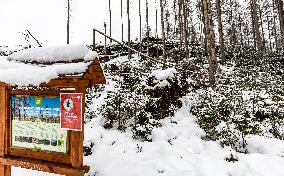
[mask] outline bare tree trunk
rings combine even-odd
[[[67,10],[68,8],[67,17],[67,44],[71,43],[70,42],[69,40],[70,36],[70,0],[68,0],[67,3]]]
[[[206,52],[210,49],[207,48],[207,37],[205,24],[205,20],[204,9],[203,0],[200,0],[199,4],[200,2],[200,4],[202,16],[203,27],[204,39],[204,44]]]
[[[165,48],[166,50],[165,45],[165,41],[166,41],[165,37],[165,33],[164,20],[164,5],[163,0],[160,0],[161,15],[161,20],[162,34],[163,49],[163,58],[165,61]]]
[[[147,57],[149,54],[149,13],[148,4],[148,0],[146,0],[146,31],[147,45]]]
[[[129,0],[127,0],[127,7],[128,21],[128,47],[130,48],[131,46],[131,42],[130,44],[131,40],[130,35],[131,30],[130,21],[130,11],[129,7],[130,9],[129,4]],[[128,58],[131,59],[131,50],[132,49],[128,49]]]
[[[107,27],[106,23],[104,21],[104,28],[105,36],[104,47],[105,51],[105,55],[107,55],[107,49],[106,45],[107,41],[106,35],[107,31],[106,27]]]
[[[269,45],[270,51],[272,51],[272,47],[271,36],[271,31],[270,33],[271,26],[271,22],[269,20],[269,16],[267,16],[268,29],[269,41]]]
[[[157,44],[156,52],[156,56],[158,59],[159,55],[159,46],[158,31],[158,13],[157,0],[155,0],[155,18],[156,16],[155,20],[156,28],[155,26],[156,30],[156,35],[155,33],[156,39],[156,46]]]
[[[179,11],[178,9],[179,13],[178,11],[179,23],[179,30],[180,40],[180,44],[182,47],[183,39],[183,29],[182,14],[182,0],[178,0]]]
[[[262,34],[262,46],[264,51],[266,51],[265,40],[264,29],[262,19],[262,12],[260,7],[259,6],[260,19],[260,23]]]
[[[124,30],[123,17],[123,0],[121,0],[121,20],[122,24],[121,24],[122,38],[122,43],[124,40]]]
[[[141,0],[139,0],[139,25],[140,39],[140,52],[142,52],[142,24],[141,9]]]
[[[109,30],[110,34],[110,38],[112,38],[112,17],[111,4],[111,0],[109,0],[109,21],[110,19],[109,23],[110,27],[109,29],[110,31]],[[112,39],[110,39],[110,43],[112,43]]]
[[[241,14],[239,14],[239,28],[240,38],[241,42],[240,40],[241,44],[242,48],[244,46],[243,37],[242,23]]]
[[[263,49],[263,45],[261,36],[260,34],[259,25],[258,21],[259,23],[259,18],[257,14],[257,5],[256,0],[251,0],[252,17],[252,22],[253,24],[256,37],[256,39],[257,49],[260,51],[264,50]]]
[[[215,85],[215,75],[217,68],[217,62],[215,44],[215,35],[213,29],[212,19],[211,12],[211,5],[210,0],[202,0],[204,9],[205,27],[206,28],[207,42],[207,47],[209,51],[209,81],[211,85]]]
[[[276,0],[275,2],[278,10],[279,20],[280,25],[281,39],[281,48],[283,51],[284,47],[284,15],[283,4],[283,0]]]
[[[185,0],[181,0],[183,13],[183,19],[184,29],[183,27],[184,31],[184,38],[185,46],[186,54],[185,58],[188,59],[189,55],[188,40],[188,36],[187,21],[187,8],[185,2]]]
[[[278,38],[276,26],[276,17],[275,14],[273,19],[274,21],[274,32],[275,42],[275,46],[277,52],[278,50]]]
[[[221,2],[220,0],[216,0],[217,17],[218,23],[219,40],[220,48],[221,63],[224,64],[225,62],[224,44],[224,35],[223,30],[222,19],[221,14],[222,16],[221,7]]]
[[[174,34],[173,37],[176,38],[177,38],[178,34],[177,33],[177,0],[174,0],[173,8],[174,12],[174,30],[173,28],[174,32],[173,30]]]

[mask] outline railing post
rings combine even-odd
[[[93,49],[91,50],[95,51],[96,43],[96,38],[95,34],[96,32],[93,28]]]

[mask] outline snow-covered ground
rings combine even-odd
[[[91,166],[91,171],[85,176],[284,176],[284,141],[276,139],[257,136],[249,136],[247,139],[247,147],[249,154],[237,153],[229,147],[221,147],[218,141],[204,140],[205,132],[197,125],[195,117],[189,112],[193,97],[189,94],[182,98],[183,106],[172,117],[168,117],[160,121],[163,127],[153,129],[152,136],[153,142],[142,142],[133,139],[131,131],[122,132],[117,130],[110,130],[103,127],[104,121],[103,117],[96,117],[86,124],[85,129],[85,143],[94,142],[93,154],[84,158],[84,164]],[[103,103],[108,91],[115,89],[115,83],[108,78],[108,83],[99,97],[94,100],[93,109],[98,109]],[[24,175],[33,176],[44,176],[55,175],[12,167],[12,176],[20,176]],[[174,70],[154,72],[151,74],[162,78],[161,72],[165,75],[176,72]],[[225,161],[232,156],[239,161],[233,162]],[[123,61],[118,59],[115,61]]]
[[[284,176],[284,141],[253,136],[248,139],[248,144],[249,154],[236,153],[229,147],[222,148],[218,142],[202,140],[205,132],[197,125],[195,117],[189,113],[190,105],[190,96],[184,96],[183,101],[184,105],[173,117],[169,117],[161,121],[162,127],[154,129],[153,134],[153,142],[141,142],[132,139],[131,132],[122,132],[115,130],[107,130],[102,127],[103,123],[103,118],[98,118],[94,119],[85,126],[85,142],[93,141],[95,144],[93,154],[84,158],[85,164],[92,166],[88,176],[162,176]],[[13,168],[13,176],[27,175],[32,176],[38,176],[49,175],[42,173]],[[239,160],[235,162],[229,162],[224,160],[232,155]]]

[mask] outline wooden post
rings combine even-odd
[[[2,86],[1,88],[0,86],[0,157],[4,157],[7,153],[7,142],[6,131],[7,125],[6,127],[7,115],[7,105],[8,101],[7,88],[6,86]],[[1,165],[0,163],[0,176],[10,176],[11,174],[11,167],[9,166]]]
[[[95,51],[96,44],[96,40],[95,33],[96,32],[93,28],[93,46],[92,51]]]
[[[70,154],[71,156],[71,162],[73,167],[76,168],[80,169],[83,168],[83,149],[84,131],[84,122],[85,104],[85,88],[76,88],[76,92],[80,92],[83,93],[82,102],[82,119],[83,117],[82,124],[82,131],[71,131],[72,134],[70,140],[70,144],[73,149]],[[74,176],[76,176],[75,174]]]

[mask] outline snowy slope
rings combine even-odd
[[[168,117],[162,121],[163,126],[154,130],[153,135],[153,142],[141,142],[133,140],[130,133],[124,133],[114,130],[105,130],[101,125],[101,118],[95,119],[86,126],[86,134],[91,134],[86,137],[86,140],[91,140],[95,142],[95,147],[94,152],[91,156],[85,157],[85,163],[91,166],[91,173],[88,175],[111,176],[146,176],[154,176],[158,175],[173,176],[245,176],[284,176],[284,170],[282,169],[284,162],[284,141],[273,139],[266,139],[252,136],[248,143],[251,154],[236,153],[230,147],[222,148],[218,142],[201,140],[201,138],[204,134],[203,130],[199,128],[195,121],[196,119],[189,112],[189,108],[190,104],[189,97],[183,97],[184,106],[172,117]],[[225,161],[232,154],[240,160],[234,163]]]
[[[249,154],[237,153],[229,147],[221,147],[219,142],[204,139],[205,133],[197,124],[195,117],[189,112],[193,99],[193,95],[188,94],[182,98],[183,106],[177,111],[173,117],[168,117],[161,121],[162,127],[153,129],[152,142],[142,142],[133,139],[131,131],[122,132],[117,130],[110,130],[104,129],[104,119],[100,116],[93,119],[85,125],[85,143],[94,142],[93,154],[84,158],[84,164],[91,166],[91,171],[85,176],[284,176],[284,141],[276,139],[257,136],[249,136],[247,139],[247,147]],[[101,95],[96,98],[93,105],[93,109],[97,110],[103,103],[108,91],[115,89],[116,83],[107,78],[108,82],[104,90],[100,91]],[[52,175],[34,171],[30,171],[17,168],[13,168],[13,176],[29,175],[30,176],[45,176]],[[175,72],[175,70],[154,72],[151,74],[161,78],[167,74]],[[232,156],[239,160],[235,162],[229,162],[225,160]]]

